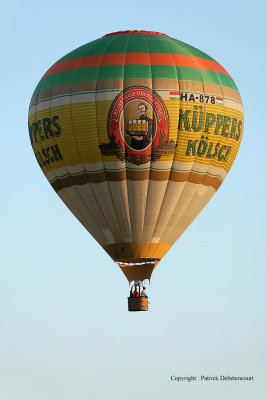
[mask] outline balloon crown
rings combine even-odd
[[[169,36],[163,33],[153,31],[139,30],[126,30],[124,31],[119,31],[110,33],[103,36],[104,37],[110,36],[113,35],[130,34],[145,34],[152,35]]]

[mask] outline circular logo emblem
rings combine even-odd
[[[168,140],[168,131],[169,123],[167,110],[163,101],[159,95],[154,91],[145,87],[136,86],[127,88],[118,94],[114,100],[109,111],[107,127],[108,135],[110,143],[100,145],[101,152],[105,155],[114,155],[122,161],[126,160],[133,164],[139,165],[158,160],[162,155],[173,154],[175,149],[175,143]]]

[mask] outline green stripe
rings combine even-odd
[[[78,57],[82,57],[90,55],[113,53],[129,53],[133,52],[144,53],[164,53],[186,55],[200,57],[210,60],[214,59],[203,52],[181,41],[168,37],[152,35],[133,34],[129,35],[124,34],[122,35],[110,36],[98,39],[82,46],[67,54],[58,61],[63,61]]]
[[[88,43],[72,51],[63,57],[58,60],[57,62],[68,60],[74,58],[87,56],[86,55],[100,54],[104,54],[104,51],[107,45],[111,42],[111,38],[109,37],[105,37],[107,38],[101,38]]]
[[[198,49],[186,43],[170,37],[159,37],[159,39],[163,41],[164,39],[164,43],[167,47],[170,54],[176,54],[187,55],[196,57],[200,57],[208,60],[212,60],[215,61],[214,59],[205,53]]]
[[[127,79],[131,78],[156,79],[172,79],[187,80],[208,83],[212,83],[237,90],[237,87],[231,77],[220,73],[204,69],[199,69],[188,67],[177,67],[166,65],[155,65],[151,66],[143,65],[106,65],[108,66],[82,68],[75,70],[69,70],[47,76],[41,80],[35,90],[36,93],[44,89],[60,85],[86,81],[91,81],[107,79]]]
[[[180,67],[176,67],[177,69],[179,80],[188,80],[206,83],[213,83],[222,86],[231,88],[235,90],[238,90],[232,78],[229,76],[219,72],[215,72],[210,70],[204,69],[200,69],[189,67],[182,67],[178,66]]]

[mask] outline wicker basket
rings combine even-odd
[[[147,311],[148,309],[148,298],[146,297],[128,297],[128,311]]]

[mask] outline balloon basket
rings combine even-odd
[[[148,311],[148,298],[146,297],[128,297],[128,311]]]

